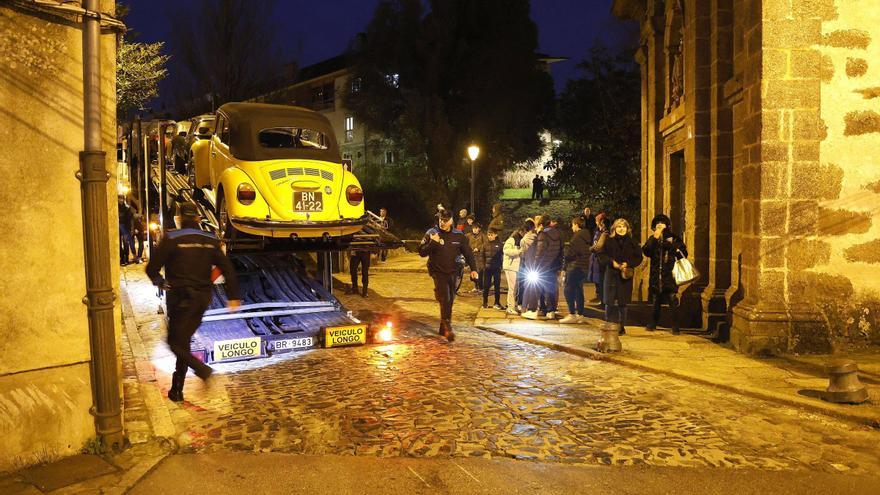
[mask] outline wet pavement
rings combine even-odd
[[[594,465],[755,468],[765,470],[813,470],[831,473],[869,474],[878,472],[877,431],[668,377],[569,355],[469,327],[479,305],[476,297],[460,297],[455,313],[457,341],[450,345],[436,336],[437,315],[429,279],[425,273],[385,271],[372,276],[370,297],[340,296],[347,307],[363,315],[390,314],[397,318],[401,332],[397,341],[388,345],[309,351],[246,362],[218,365],[219,378],[209,391],[193,376],[187,382],[183,406],[156,398],[167,391],[174,360],[162,342],[164,324],[146,280],[136,266],[125,271],[132,316],[126,343],[134,341],[141,350],[130,351],[123,366],[129,371],[125,389],[138,408],[128,418],[145,437],[169,430],[184,453],[255,452],[448,459],[479,458]]]

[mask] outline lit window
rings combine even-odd
[[[351,115],[345,118],[345,141],[348,142],[352,141],[354,136],[354,119]]]
[[[358,77],[355,77],[351,82],[351,92],[353,93],[357,93],[361,91],[362,87],[362,78]]]
[[[393,164],[395,160],[394,152],[389,150],[385,152],[385,163],[388,164]]]

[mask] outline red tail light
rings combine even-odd
[[[237,198],[240,203],[244,205],[249,205],[253,203],[256,198],[256,192],[252,185],[245,183],[243,183],[238,186],[237,191]]]
[[[350,205],[355,206],[361,203],[364,195],[362,190],[359,186],[351,185],[346,188],[346,198]]]

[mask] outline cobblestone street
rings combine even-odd
[[[437,315],[429,279],[424,272],[383,270],[381,264],[371,277],[370,297],[341,296],[344,305],[363,316],[391,314],[399,320],[402,333],[394,344],[340,349],[323,349],[234,364],[219,365],[220,379],[209,391],[194,376],[188,380],[182,407],[158,397],[166,392],[174,359],[163,342],[165,324],[140,267],[131,267],[124,272],[136,330],[137,350],[128,354],[124,365],[129,377],[137,370],[142,379],[126,381],[127,401],[136,406],[126,419],[146,436],[158,434],[154,418],[168,418],[183,452],[241,451],[372,456],[509,458],[581,464],[717,467],[748,467],[771,470],[810,470],[872,474],[880,468],[876,447],[880,432],[726,392],[607,363],[579,358],[472,328],[478,297],[460,297],[456,305],[455,324],[458,339],[451,346],[436,336]],[[142,380],[147,371],[155,374],[155,381]]]

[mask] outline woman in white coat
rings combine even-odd
[[[507,313],[513,315],[518,314],[517,308],[518,304],[522,299],[522,284],[519,275],[521,268],[521,241],[526,234],[534,231],[534,224],[532,220],[528,219],[523,226],[515,231],[506,241],[503,247],[503,268],[506,278],[508,290],[507,295]]]

